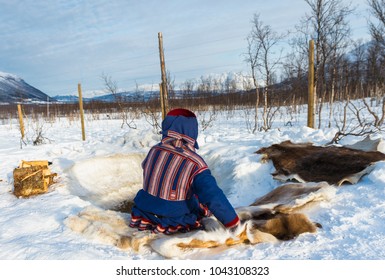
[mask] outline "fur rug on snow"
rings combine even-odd
[[[266,242],[275,242],[292,239],[303,233],[315,233],[322,225],[312,222],[305,214],[298,212],[305,207],[309,207],[315,202],[331,200],[334,196],[337,189],[323,182],[318,184],[288,184],[281,186],[255,201],[252,205],[236,209],[242,222],[235,232],[228,231],[214,218],[207,218],[203,220],[206,230],[194,231],[187,233],[180,233],[172,235],[154,234],[147,231],[140,232],[129,227],[130,214],[122,212],[104,209],[94,206],[87,207],[78,214],[67,218],[64,223],[74,231],[102,244],[112,245],[124,250],[131,250],[143,254],[155,252],[166,258],[184,258],[189,255],[205,250],[222,250],[240,244],[254,244]]]
[[[299,182],[320,182],[324,181],[339,186],[345,183],[355,184],[366,174],[371,172],[376,162],[385,160],[385,154],[377,150],[372,150],[379,148],[381,141],[370,140],[369,138],[348,147],[330,146],[316,146],[311,143],[293,143],[290,141],[286,141],[266,147],[260,148],[256,153],[262,155],[262,163],[271,160],[276,170],[272,175],[276,179],[284,182],[290,180],[295,180]]]

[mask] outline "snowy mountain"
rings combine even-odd
[[[57,102],[62,103],[77,103],[79,98],[77,97],[79,96],[71,95],[58,95],[53,97]],[[84,98],[83,96],[83,100],[84,102],[89,101],[89,98]]]
[[[119,89],[115,95],[102,90],[83,92],[83,101],[88,102],[92,101],[109,102],[123,101],[126,102],[139,102],[148,100],[155,97],[159,97],[159,89],[158,85],[146,84],[148,85],[141,85],[136,89]],[[241,91],[245,91],[252,87],[253,87],[252,78],[247,74],[231,72],[225,72],[227,73],[216,74],[214,73],[203,76],[201,78],[194,81],[194,86],[193,93],[198,93],[198,88],[202,83],[206,83],[212,86],[212,90],[218,92],[226,92],[227,89],[231,90],[235,89]],[[58,95],[52,97],[59,102],[66,103],[71,103],[78,102],[78,95]],[[182,83],[176,83],[174,86],[174,98],[182,97],[183,93],[183,87]],[[262,80],[258,84],[263,85]]]
[[[159,96],[159,92],[147,91],[142,91],[139,93],[135,91],[123,91],[125,92],[120,92],[116,94],[108,94],[91,96],[84,94],[83,98],[83,102],[99,101],[102,102],[114,102],[118,101],[131,102],[147,100],[155,95]],[[78,102],[78,96],[72,95],[59,95],[53,97],[56,101],[64,103],[71,103]]]
[[[0,72],[0,103],[13,103],[23,101],[23,102],[27,101],[32,102],[40,102],[53,101],[54,99],[50,97],[41,91],[30,85],[24,81],[24,80],[17,76],[9,73]]]

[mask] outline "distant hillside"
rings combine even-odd
[[[54,99],[50,97],[41,91],[32,86],[27,83],[22,79],[15,75],[10,74],[2,72],[0,72],[0,103],[4,103],[9,104],[19,102],[21,101],[26,102],[39,102],[54,101]]]
[[[66,95],[60,96],[62,95],[58,95],[53,97],[57,102],[62,103],[77,103],[78,101],[78,96],[72,95]],[[87,99],[85,98],[83,98],[83,101],[87,101]]]
[[[107,94],[98,96],[90,97],[83,97],[83,102],[99,101],[102,102],[111,102],[122,101],[126,102],[145,101],[155,96],[159,96],[159,92],[147,91],[143,91],[138,94],[137,92],[133,91],[126,91],[124,92],[120,92],[116,94]],[[59,95],[53,97],[57,102],[64,103],[71,103],[78,102],[78,96],[72,95],[65,95],[61,96]]]

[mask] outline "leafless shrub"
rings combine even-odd
[[[45,125],[46,123],[43,116],[39,116],[39,114],[33,114],[30,116],[24,116],[24,121],[25,127],[24,134],[24,138],[20,137],[20,148],[22,149],[24,144],[25,147],[26,145],[31,143],[35,146],[53,142],[46,136],[46,130]]]
[[[363,102],[366,108],[369,113],[373,118],[373,126],[377,128],[381,127],[384,123],[385,117],[385,96],[382,100],[381,114],[383,115],[379,116],[375,111],[371,109],[369,105],[365,99],[363,99]]]
[[[153,129],[154,133],[155,133],[159,134],[161,130],[161,112],[158,111],[150,108],[146,108],[142,114],[145,118],[146,122],[150,124]]]
[[[249,133],[255,133],[259,126],[260,127],[258,124],[258,111],[254,109],[253,110],[247,109],[249,108],[244,108],[243,111],[244,117],[245,115],[245,120],[246,128]]]
[[[106,91],[110,93],[114,96],[116,103],[118,106],[120,114],[122,121],[121,128],[123,128],[125,124],[126,125],[130,128],[135,129],[138,127],[137,126],[134,121],[134,120],[130,118],[129,110],[128,112],[129,107],[125,106],[124,97],[122,94],[118,93],[118,89],[117,82],[113,81],[111,77],[104,74],[102,74],[101,78],[103,79]]]
[[[36,127],[34,140],[32,142],[34,146],[39,145],[46,144],[47,142],[51,143],[51,140],[44,136],[43,126],[44,125],[40,126],[37,125]]]
[[[198,114],[198,118],[200,122],[200,127],[202,131],[205,131],[207,128],[212,127],[213,123],[217,118],[217,111],[213,109],[210,109],[206,111],[199,111]]]
[[[333,138],[328,144],[337,144],[343,138],[347,136],[365,136],[374,134],[383,131],[384,122],[385,114],[385,99],[384,97],[381,108],[381,112],[382,116],[380,118],[377,112],[373,108],[372,109],[364,98],[361,103],[357,103],[357,105],[349,100],[345,102],[343,110],[343,114],[340,120],[335,121],[338,130]],[[348,119],[348,114],[349,110],[352,117]],[[367,119],[369,115],[374,119]]]

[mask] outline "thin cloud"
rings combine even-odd
[[[219,73],[230,71],[248,71],[241,54],[246,50],[246,37],[251,29],[251,20],[254,13],[259,12],[265,24],[271,25],[277,32],[282,32],[294,27],[308,8],[304,0],[245,0],[241,1],[221,0],[193,0],[183,1],[171,0],[159,1],[155,0],[139,1],[118,0],[114,1],[96,0],[91,1],[69,0],[64,1],[56,0],[14,1],[2,0],[0,4],[0,37],[2,41],[0,48],[1,71],[18,75],[34,86],[50,95],[66,92],[80,81],[84,83],[83,88],[93,90],[104,87],[100,77],[103,72],[112,76],[123,89],[133,87],[139,82],[145,84],[159,83],[160,77],[157,32],[163,32],[167,67],[180,82],[214,72]],[[364,9],[366,0],[354,0],[360,4],[360,9]]]

